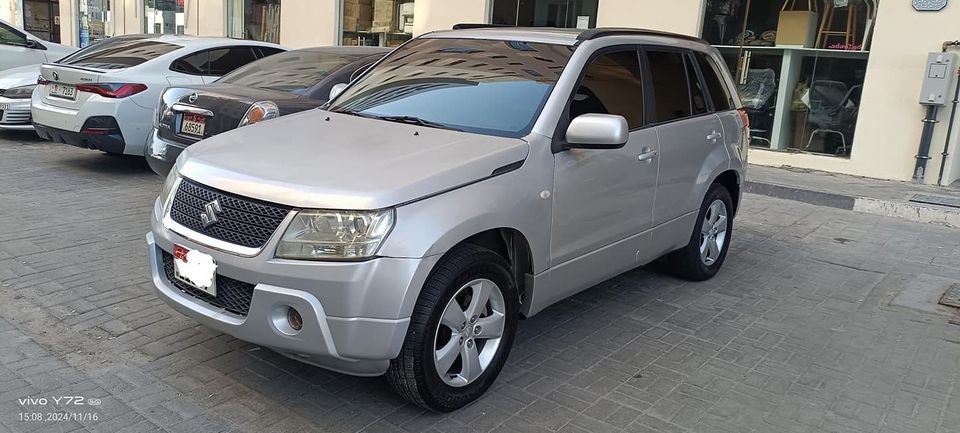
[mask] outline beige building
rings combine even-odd
[[[640,27],[700,36],[718,47],[728,60],[751,116],[754,139],[750,162],[767,165],[785,165],[888,179],[909,180],[914,178],[925,108],[919,102],[928,53],[939,52],[944,41],[960,39],[960,33],[951,25],[960,21],[960,3],[943,0],[923,1],[939,10],[919,11],[907,0],[775,0],[171,0],[0,0],[0,17],[38,34],[81,47],[104,37],[133,33],[182,33],[272,40],[293,48],[334,44],[395,46],[414,35],[462,23],[570,27]],[[947,139],[953,96],[951,88],[946,107],[940,108],[922,181],[947,185],[960,179],[960,127]]]

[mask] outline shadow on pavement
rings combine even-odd
[[[159,181],[163,181],[149,167],[145,159],[141,156],[108,154],[91,150],[84,151],[80,149],[82,152],[62,159],[61,163],[69,167],[100,174],[115,175],[140,175],[146,177],[155,178]]]

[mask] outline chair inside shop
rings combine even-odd
[[[770,134],[772,127],[775,108],[775,96],[777,89],[777,82],[775,70],[767,68],[768,69],[748,69],[746,79],[739,87],[739,93],[744,107],[749,117],[751,137],[754,143],[765,142],[765,147],[771,147]]]
[[[809,151],[818,135],[825,135],[824,140],[831,136],[839,140],[839,145],[835,146],[831,152],[840,155],[850,153],[850,146],[858,112],[862,85],[856,85],[849,88],[844,82],[829,80],[815,80],[810,87],[810,101],[807,116],[807,123],[813,130],[804,149]]]

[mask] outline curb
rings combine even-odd
[[[870,214],[897,218],[913,222],[938,224],[953,227],[960,227],[960,209],[950,207],[904,201],[893,201],[823,192],[767,183],[752,181],[746,181],[744,192],[816,205]]]

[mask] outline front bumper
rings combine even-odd
[[[256,257],[242,257],[199,244],[164,227],[160,217],[160,204],[155,204],[151,234],[147,234],[152,277],[159,296],[176,310],[207,326],[246,341],[271,349],[296,360],[351,375],[374,376],[385,372],[391,360],[398,355],[406,335],[410,314],[403,306],[412,304],[407,297],[415,299],[437,257],[418,259],[379,258],[361,262],[311,262],[276,259],[272,257],[278,235]],[[177,288],[167,277],[163,267],[163,253],[172,251],[175,244],[212,255],[217,263],[217,274],[234,280],[255,283],[247,315],[241,316],[214,306]],[[303,320],[302,329],[295,334],[285,325],[288,307],[296,308]]]
[[[0,130],[33,130],[31,111],[31,99],[13,99],[0,97],[0,106],[7,106],[7,110],[0,110]]]
[[[172,168],[180,154],[184,151],[187,145],[165,140],[159,135],[159,131],[154,129],[152,133],[148,136],[145,149],[145,156],[149,166],[156,173],[162,176],[166,176]]]

